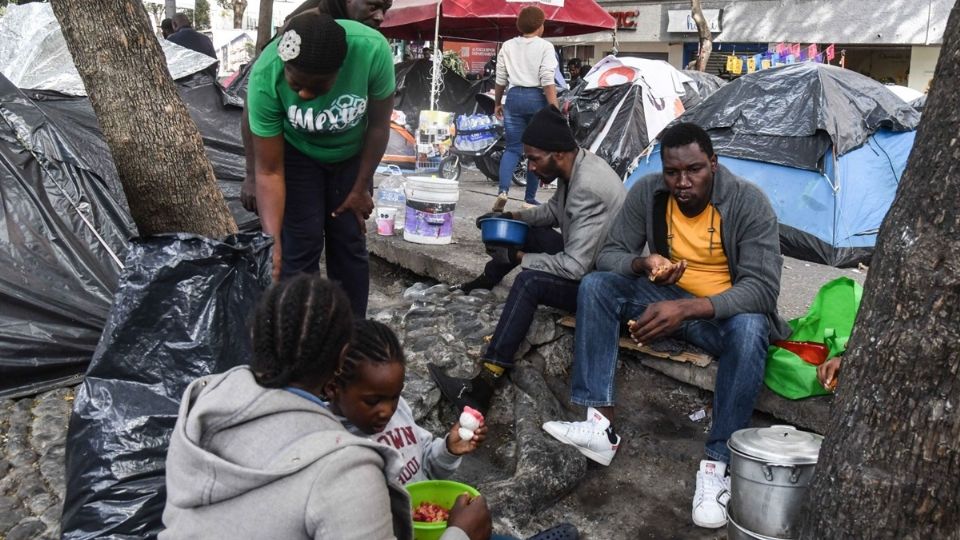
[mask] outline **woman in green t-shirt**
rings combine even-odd
[[[280,279],[302,272],[318,272],[321,253],[326,245],[327,277],[342,284],[358,317],[365,316],[369,284],[369,267],[365,239],[365,221],[372,211],[372,178],[388,141],[395,83],[391,50],[385,38],[375,30],[354,21],[336,20],[312,10],[291,19],[282,35],[266,47],[254,66],[248,83],[247,106],[255,163],[257,208],[264,232],[274,236],[274,279]]]

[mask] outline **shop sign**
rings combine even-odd
[[[690,10],[668,10],[668,32],[685,33],[696,33],[698,30]],[[712,33],[716,33],[721,31],[721,9],[703,9],[703,13]]]
[[[624,11],[607,11],[616,21],[617,29],[624,29],[635,30],[637,27],[636,17],[640,14],[638,10],[628,10]]]
[[[467,70],[469,73],[482,74],[486,63],[497,54],[497,44],[494,42],[465,42],[444,40],[443,45],[443,51],[455,51],[467,63]]]

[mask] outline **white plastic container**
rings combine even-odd
[[[428,177],[408,177],[405,184],[406,212],[403,237],[409,242],[424,244],[449,244],[452,240],[455,210],[459,195],[459,185],[457,181]]]
[[[404,179],[400,170],[397,166],[389,165],[389,175],[381,181],[376,194],[376,203],[377,208],[384,208],[391,207],[396,209],[393,229],[398,232],[403,229],[406,204],[404,190]]]

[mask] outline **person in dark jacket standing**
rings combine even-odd
[[[182,13],[178,13],[172,19],[174,33],[167,37],[168,41],[208,56],[216,60],[217,58],[216,52],[211,39],[205,35],[193,29],[190,19]],[[216,77],[218,66],[218,61],[203,71],[212,75],[210,76]]]
[[[679,123],[661,134],[663,173],[646,176],[632,188],[597,260],[597,272],[586,276],[579,288],[571,401],[588,408],[585,422],[546,422],[543,429],[600,464],[609,465],[621,442],[613,427],[614,385],[621,325],[626,324],[635,343],[646,343],[673,334],[715,355],[719,363],[714,396],[712,427],[698,472],[692,510],[692,521],[700,527],[719,528],[727,523],[726,503],[729,499],[729,477],[725,474],[730,455],[726,443],[731,433],[748,426],[762,384],[769,341],[787,338],[791,330],[776,312],[783,260],[780,253],[777,217],[764,193],[756,185],[736,176],[719,164],[708,134],[695,124]]]

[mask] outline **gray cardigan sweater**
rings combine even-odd
[[[711,202],[721,217],[721,242],[729,265],[732,287],[722,293],[708,297],[714,308],[716,318],[724,319],[740,313],[762,313],[768,316],[771,340],[786,339],[790,334],[790,328],[777,312],[777,303],[783,259],[780,253],[777,217],[764,193],[756,186],[739,177],[720,164],[715,175]],[[597,260],[597,270],[617,272],[626,276],[639,277],[632,269],[632,262],[648,246],[651,252],[670,258],[669,247],[666,240],[666,207],[670,193],[661,173],[642,177],[632,188]]]
[[[548,202],[535,208],[514,213],[514,218],[536,227],[560,227],[565,248],[558,254],[533,253],[524,254],[521,266],[526,269],[538,270],[571,280],[580,280],[584,275],[593,270],[597,255],[612,224],[626,197],[626,190],[616,173],[603,159],[584,149],[579,149],[569,182],[559,181],[557,191]]]

